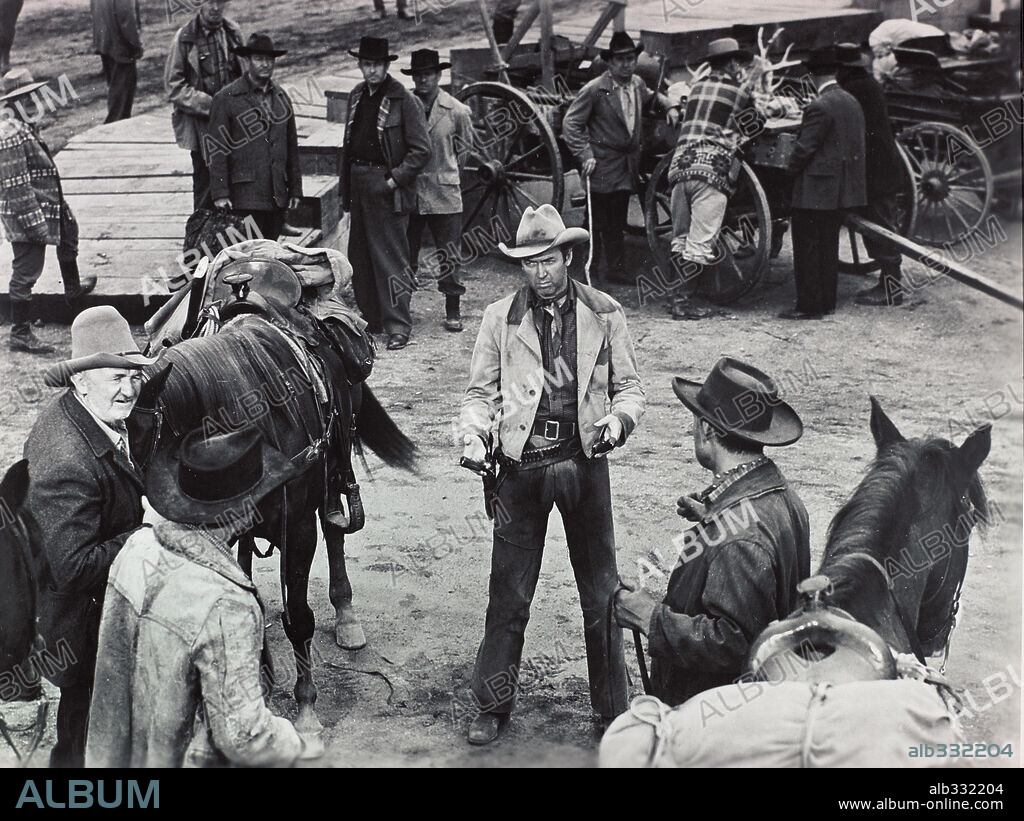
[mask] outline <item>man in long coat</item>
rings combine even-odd
[[[137,401],[142,381],[141,368],[155,361],[139,354],[128,324],[113,307],[99,306],[81,312],[71,326],[72,357],[46,373],[47,384],[72,386],[42,409],[23,448],[30,470],[29,508],[38,524],[46,561],[39,574],[39,631],[50,655],[58,659],[47,677],[62,690],[57,717],[57,740],[49,761],[52,767],[83,767],[89,706],[93,681],[97,636],[109,567],[130,533],[141,526],[143,482],[134,460],[125,422]]]
[[[209,200],[210,179],[208,163],[202,152],[204,138],[208,131],[213,98],[222,88],[241,77],[243,69],[236,50],[242,46],[242,33],[238,24],[223,15],[227,0],[204,0],[197,14],[176,32],[168,53],[164,77],[165,87],[173,105],[172,120],[177,146],[192,152],[194,209],[198,209]]]
[[[387,39],[363,36],[358,52],[349,52],[357,61],[364,80],[350,92],[344,141],[344,161],[341,180],[344,207],[351,215],[348,257],[353,267],[353,280],[358,306],[372,333],[387,333],[387,349],[396,351],[407,346],[411,332],[410,299],[413,288],[408,237],[408,216],[416,204],[416,179],[430,159],[430,142],[423,108],[415,96],[388,74],[388,67],[398,56],[390,53]]]
[[[796,290],[796,308],[779,314],[784,319],[816,319],[835,311],[838,273],[839,236],[844,211],[864,206],[866,201],[864,116],[857,101],[839,86],[836,77],[838,62],[834,47],[813,50],[805,64],[815,80],[820,95],[804,109],[802,122],[787,171],[795,177],[792,195],[792,237]]]
[[[265,239],[276,240],[282,232],[287,211],[298,207],[302,194],[302,183],[295,116],[291,100],[285,91],[271,80],[276,58],[288,52],[276,48],[268,34],[254,34],[236,53],[248,60],[247,70],[242,77],[226,86],[214,96],[211,108],[209,132],[204,139],[211,180],[211,194],[215,207],[230,209],[241,218],[251,217]]]
[[[138,0],[91,0],[94,49],[101,57],[104,76],[108,87],[108,114],[105,122],[110,123],[131,117],[137,82],[136,62],[143,56],[143,50]]]
[[[460,169],[466,158],[466,148],[474,143],[474,135],[470,109],[439,87],[441,70],[452,67],[450,63],[440,62],[438,52],[429,48],[412,52],[410,69],[402,69],[403,74],[412,76],[416,95],[425,108],[431,150],[430,161],[416,178],[416,207],[409,217],[408,237],[412,272],[415,277],[424,228],[429,227],[439,259],[438,290],[445,295],[446,316],[444,326],[448,331],[459,332],[463,327],[460,311],[460,299],[466,288],[460,281],[461,261],[462,202]]]
[[[697,524],[675,540],[680,558],[672,573],[664,600],[659,602],[638,583],[617,592],[613,613],[619,625],[647,633],[652,661],[652,693],[669,705],[677,705],[704,690],[732,682],[742,674],[750,644],[771,621],[786,617],[797,604],[796,584],[809,575],[809,524],[805,507],[772,460],[763,454],[763,447],[789,445],[802,435],[802,425],[794,409],[779,399],[777,389],[768,374],[727,356],[718,362],[704,383],[675,378],[672,385],[678,398],[693,413],[694,449],[698,464],[714,473],[714,482],[700,494],[684,496],[677,501],[679,515]]]

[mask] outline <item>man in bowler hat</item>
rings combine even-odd
[[[358,52],[348,52],[357,59],[364,81],[354,88],[349,96],[344,145],[344,160],[341,179],[344,208],[351,213],[348,258],[353,267],[353,284],[358,305],[372,333],[387,333],[387,349],[398,350],[407,346],[411,332],[410,299],[413,288],[408,237],[409,215],[416,206],[416,179],[429,162],[431,149],[423,107],[414,95],[388,74],[388,67],[398,56],[390,53],[387,39],[363,36]]]
[[[618,625],[646,633],[653,662],[651,680],[653,694],[669,705],[677,706],[701,691],[732,682],[742,673],[750,644],[771,621],[786,617],[797,604],[796,584],[809,575],[809,528],[807,510],[763,447],[790,445],[802,436],[802,423],[794,410],[779,398],[775,383],[765,372],[727,356],[721,359],[702,383],[675,377],[673,392],[693,415],[694,453],[699,464],[714,474],[713,482],[699,494],[683,495],[677,502],[678,515],[697,525],[681,534],[680,558],[670,577],[665,598],[660,602],[639,584],[624,584],[615,597],[614,615]]]

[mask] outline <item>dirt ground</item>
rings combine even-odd
[[[709,477],[693,460],[690,419],[671,391],[671,376],[698,378],[724,353],[750,360],[774,375],[805,422],[806,435],[794,446],[770,452],[807,504],[812,526],[812,567],[817,565],[830,519],[855,487],[874,454],[868,426],[869,395],[876,395],[906,436],[941,435],[959,443],[976,425],[993,422],[993,449],[980,472],[999,511],[986,538],[975,536],[947,673],[952,682],[970,693],[972,712],[963,723],[969,741],[1020,745],[1022,464],[1024,393],[1021,313],[946,278],[925,285],[899,309],[855,307],[851,295],[866,283],[856,277],[841,277],[838,313],[820,322],[787,323],[774,317],[794,300],[788,241],[764,283],[722,315],[696,323],[672,322],[658,300],[641,305],[635,288],[614,286],[609,291],[624,304],[649,399],[646,415],[625,449],[610,456],[620,573],[636,574],[638,558],[654,548],[669,552],[680,529],[673,500],[706,485]],[[460,705],[483,627],[489,566],[489,543],[477,478],[460,469],[452,432],[483,307],[519,286],[518,270],[491,257],[469,266],[462,335],[442,330],[442,297],[430,290],[414,295],[414,341],[404,352],[382,352],[369,382],[402,428],[420,447],[422,467],[417,477],[385,467],[370,455],[371,478],[360,475],[368,518],[365,530],[347,540],[350,574],[370,646],[353,654],[334,647],[325,554],[315,559],[310,598],[319,623],[315,671],[328,751],[324,766],[569,766],[594,764],[598,737],[591,722],[580,611],[560,521],[553,516],[523,656],[531,675],[510,726],[497,744],[472,749],[463,740],[467,719]],[[22,14],[12,61],[33,54],[32,68],[54,77],[66,70],[83,98],[50,131],[63,139],[103,117],[98,59],[87,54],[88,3],[35,1]],[[369,20],[369,4],[328,15],[326,2],[289,2],[292,17],[279,11],[286,3],[247,2],[245,13],[305,37],[287,60],[322,69],[324,47],[336,52],[385,27]],[[42,402],[51,398],[38,377],[44,362],[3,350],[0,354],[0,465],[13,463]],[[1021,288],[1021,227],[1004,222],[1005,237],[967,264],[1007,287]],[[282,670],[293,667],[281,622],[277,557],[257,563],[255,573],[269,612],[272,649]],[[158,105],[159,47],[172,26],[156,21],[163,3],[143,2],[153,32],[142,68],[139,110]],[[453,9],[403,35],[403,45],[457,36],[461,21]],[[70,347],[66,327],[43,327],[38,333],[66,354]],[[638,275],[652,264],[641,241],[630,241],[631,262]],[[273,696],[274,710],[293,717],[296,707],[288,691]],[[927,282],[923,267],[908,264],[912,282]],[[53,715],[38,761],[53,739]],[[629,659],[635,691],[639,691],[635,660]],[[996,764],[1017,766],[1017,757]]]

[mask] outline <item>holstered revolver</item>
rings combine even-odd
[[[486,454],[483,462],[468,459],[464,456],[460,458],[460,466],[480,476],[482,481],[486,515],[492,520],[494,519],[494,510],[497,498],[498,479],[492,452],[492,440],[489,435],[486,445]]]

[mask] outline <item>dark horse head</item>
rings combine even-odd
[[[987,524],[988,510],[985,494],[977,471],[991,449],[991,426],[978,427],[959,447],[942,438],[906,440],[872,396],[871,429],[878,449],[875,460],[853,495],[833,518],[819,574],[830,577],[835,589],[830,601],[880,633],[890,646],[902,652],[914,652],[917,646],[927,657],[944,649],[951,632],[960,588],[966,572],[970,536],[976,524]]]
[[[41,556],[41,541],[37,525],[25,505],[29,481],[28,462],[22,459],[9,469],[0,484],[0,701],[29,700],[39,697],[39,678],[29,660],[36,636],[36,593],[35,572]]]

